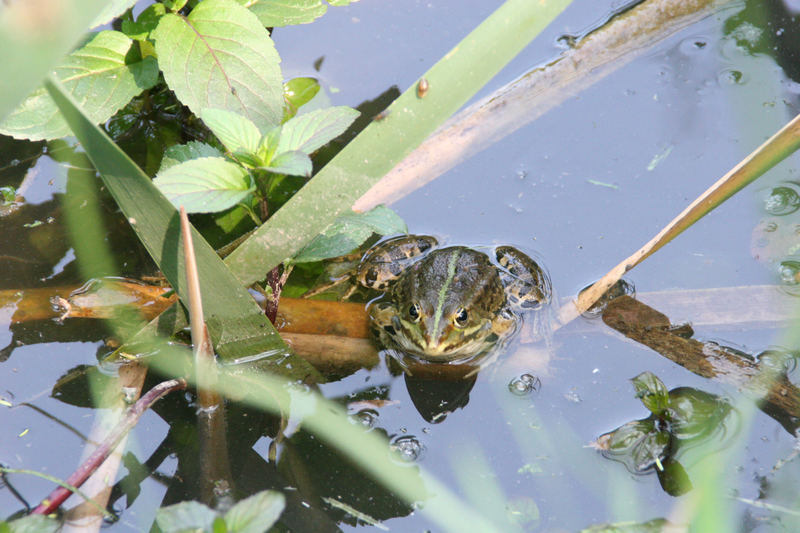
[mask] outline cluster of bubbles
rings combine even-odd
[[[510,392],[517,396],[525,396],[537,391],[541,388],[541,383],[540,379],[530,374],[526,373],[511,380],[508,386]]]

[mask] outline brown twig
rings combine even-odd
[[[89,457],[65,482],[71,486],[80,487],[89,477],[105,460],[118,444],[136,424],[143,413],[158,400],[173,390],[186,389],[186,381],[182,379],[176,379],[163,382],[155,386],[137,401],[128,411],[120,423],[110,432],[106,438]],[[48,515],[54,511],[73,493],[67,489],[60,487],[55,490],[33,510],[32,514]]]

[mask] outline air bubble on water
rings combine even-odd
[[[564,398],[569,401],[573,403],[579,403],[583,400],[581,398],[576,391],[572,390],[571,390],[564,394]]]
[[[765,211],[772,215],[781,216],[790,214],[800,209],[800,196],[793,188],[786,186],[779,186],[773,188],[767,197],[764,202],[764,207]]]
[[[511,380],[508,386],[510,392],[517,396],[525,396],[540,389],[541,385],[541,381],[536,377],[530,374],[525,373]]]
[[[717,78],[720,84],[725,85],[744,85],[748,81],[745,75],[741,71],[733,69],[726,69],[719,73]]]
[[[368,409],[363,409],[354,414],[350,415],[350,420],[353,421],[367,429],[372,429],[377,423],[379,417],[379,413],[372,409],[366,408]]]
[[[418,461],[421,457],[424,451],[424,446],[413,435],[396,437],[390,444],[390,448],[394,453],[396,458],[405,463],[410,463]]]
[[[800,273],[800,262],[796,261],[782,261],[779,267],[778,272],[781,282],[788,285],[798,285],[798,273]]]

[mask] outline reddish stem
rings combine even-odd
[[[136,424],[141,415],[158,400],[169,392],[186,388],[186,381],[182,378],[163,382],[155,386],[138,400],[126,413],[124,417],[112,430],[106,438],[73,474],[66,480],[66,484],[79,488],[102,464],[123,438]],[[72,493],[69,489],[58,487],[32,511],[32,514],[39,514],[46,515],[54,512]]]

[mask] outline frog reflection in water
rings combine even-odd
[[[383,296],[371,303],[368,310],[373,328],[382,344],[386,347],[428,362],[463,362],[488,352],[516,331],[520,312],[535,309],[549,302],[551,293],[549,279],[535,261],[517,249],[509,246],[499,246],[492,250],[496,263],[486,253],[462,246],[437,249],[438,241],[434,237],[409,235],[389,239],[370,249],[360,263],[357,274],[358,282],[364,286],[384,292]]]

